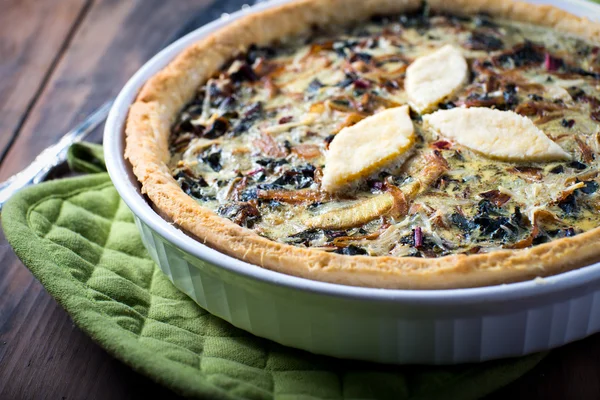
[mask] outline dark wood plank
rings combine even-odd
[[[160,0],[119,1],[115,0],[97,0],[92,5],[74,35],[63,57],[57,62],[21,130],[0,168],[1,180],[26,166],[37,154],[99,105],[114,96],[133,72],[168,42],[190,18],[199,13],[209,4],[209,0],[180,0],[176,2],[164,2]],[[107,354],[71,323],[68,316],[19,261],[1,236],[0,239],[0,399],[15,399],[49,398],[88,399],[118,399],[148,397],[177,398],[173,394],[134,372]],[[55,19],[50,8],[45,16],[52,23]],[[99,142],[101,129],[96,132],[95,139]],[[4,80],[3,70],[0,70],[0,83]]]
[[[104,102],[114,97],[130,76],[146,61],[168,42],[185,23],[209,4],[212,0],[181,0],[170,2],[154,0],[121,1],[113,0],[97,0],[86,15],[69,48],[50,77],[46,88],[40,96],[0,168],[0,181],[25,167],[36,155]],[[100,141],[99,132],[93,139]]]
[[[3,322],[0,326],[0,399],[37,399],[41,398],[62,399],[116,399],[135,398],[150,394],[169,399],[177,399],[175,395],[131,370],[107,354],[73,324],[66,312],[51,298],[38,281],[34,279],[26,268],[11,268],[10,285],[3,281],[0,290],[2,297],[0,315]],[[0,257],[3,266],[19,264],[17,258],[8,247],[0,231]]]
[[[552,351],[537,367],[521,378],[490,396],[488,400],[521,399],[600,399],[600,333]]]
[[[0,159],[13,138],[18,132],[30,109],[43,87],[48,76],[68,45],[71,35],[76,31],[77,23],[84,15],[92,0],[3,0],[0,9],[0,82]]]

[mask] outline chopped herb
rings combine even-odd
[[[547,243],[550,239],[547,235],[541,234],[540,234],[534,238],[532,242],[533,245],[537,245],[545,243]]]
[[[470,232],[475,228],[474,224],[461,214],[457,213],[453,213],[450,217],[451,222],[461,230],[465,232]]]
[[[466,43],[466,47],[473,50],[492,51],[499,50],[504,48],[504,44],[502,40],[492,35],[484,33],[477,31],[471,33]]]
[[[562,119],[561,124],[563,127],[568,128],[572,128],[575,124],[575,120],[573,119],[568,120],[566,119]]]
[[[360,247],[353,245],[349,245],[349,246],[341,248],[335,249],[334,253],[345,255],[353,256],[358,255],[368,255],[368,252],[364,249]]]
[[[499,62],[505,65],[511,63],[517,68],[525,66],[529,66],[535,64],[539,64],[544,61],[545,57],[540,48],[529,41],[525,41],[524,43],[517,45],[511,50],[501,55],[497,58]]]
[[[260,47],[254,44],[252,44],[248,49],[246,56],[247,62],[252,65],[256,61],[261,58],[264,59],[268,59],[273,57],[277,54],[274,48],[265,46]]]
[[[585,186],[579,189],[576,191],[580,191],[585,194],[592,194],[596,192],[597,191],[599,186],[597,182],[593,181],[588,181],[584,182]]]
[[[187,194],[195,198],[200,199],[204,199],[208,198],[203,194],[202,188],[208,187],[208,184],[202,176],[195,177],[188,175],[185,171],[180,171],[173,177],[179,184],[183,191]]]
[[[318,90],[324,86],[320,81],[319,79],[315,78],[310,83],[307,88],[307,90],[309,93],[313,93],[318,91]]]
[[[323,231],[319,229],[308,229],[292,235],[288,236],[285,241],[292,244],[302,244],[309,247],[311,241],[317,240],[323,235]]]
[[[255,187],[253,188],[247,189],[241,192],[239,196],[240,201],[247,202],[254,200],[258,198],[257,188]]]
[[[302,189],[310,187],[314,181],[314,174],[316,169],[312,164],[307,164],[302,166],[296,167],[285,172],[278,178],[272,183],[274,184],[284,186],[292,186],[296,189]]]
[[[366,63],[370,63],[372,59],[372,56],[366,53],[354,53],[351,57],[349,61],[352,62],[358,61],[358,60],[362,61]]]
[[[243,117],[234,128],[234,135],[237,136],[248,131],[252,125],[253,122],[263,115],[264,111],[262,102],[258,101],[258,102],[253,103],[244,110]]]
[[[543,97],[537,94],[529,94],[528,97],[533,100],[536,101],[543,101]]]
[[[230,77],[233,82],[239,82],[248,81],[253,82],[258,80],[258,77],[254,71],[251,66],[244,62],[239,69],[231,74]]]
[[[249,203],[229,203],[218,208],[217,213],[221,216],[230,219],[236,224],[250,228],[252,228],[256,222],[260,220],[261,216],[260,212],[255,206]]]
[[[255,160],[255,163],[264,167],[271,171],[280,166],[287,164],[289,164],[289,161],[283,158],[277,159],[268,158],[265,158],[261,159]]]
[[[573,161],[568,164],[568,166],[577,170],[582,170],[587,168],[587,165],[578,161]]]
[[[494,22],[491,20],[489,16],[482,14],[480,14],[473,18],[473,22],[474,22],[476,27],[481,27],[496,28],[498,25]]]
[[[205,163],[212,169],[216,172],[218,172],[222,169],[222,165],[220,164],[221,160],[221,150],[213,151],[211,146],[206,152],[202,153],[207,155],[201,155],[201,160]]]
[[[337,84],[336,85],[336,86],[341,87],[346,87],[350,85],[356,80],[358,79],[358,76],[356,74],[352,73],[346,73],[345,78]]]
[[[573,194],[571,194],[568,196],[560,202],[558,203],[558,207],[564,212],[568,215],[576,214],[578,211],[578,207],[577,203],[576,198]]]
[[[225,118],[221,117],[216,119],[213,123],[203,135],[203,137],[210,139],[215,139],[225,134],[228,130],[230,125],[228,121]]]
[[[438,107],[443,110],[451,109],[456,108],[456,104],[454,102],[450,101],[447,102],[441,103],[440,103]]]
[[[335,135],[328,135],[324,140],[327,147],[328,148],[330,144],[333,140],[335,137]]]

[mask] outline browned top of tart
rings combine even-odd
[[[600,47],[575,37],[546,28],[479,15],[468,18],[420,11],[414,14],[380,17],[347,26],[313,30],[310,34],[283,39],[269,47],[253,47],[234,58],[200,88],[193,100],[182,111],[171,133],[172,172],[182,189],[205,207],[273,241],[347,254],[435,257],[460,253],[472,254],[500,249],[520,249],[584,232],[600,225],[598,187],[598,153],[600,149]],[[365,127],[375,114],[410,103],[415,139],[402,162],[371,171],[349,190],[325,191],[322,184],[328,162],[327,153],[341,132],[362,121]],[[498,110],[500,119],[526,117],[565,157],[526,157],[524,148],[510,149],[516,156],[503,159],[473,146],[459,136],[448,135],[423,121],[447,110],[454,110],[459,121],[470,108]],[[439,79],[454,74],[445,54],[438,59],[430,57],[446,45],[466,60],[467,78],[425,111],[414,105],[406,83],[408,69],[438,63],[424,75]],[[379,143],[371,143],[357,156],[351,146],[340,151],[341,163],[360,163]],[[496,144],[496,149],[506,149],[511,142],[531,139],[513,126],[511,136]],[[477,117],[478,130],[489,136],[489,112]],[[354,135],[372,135],[381,128],[375,124],[371,132],[362,126]]]
[[[216,250],[266,268],[310,279],[377,288],[450,288],[489,285],[552,275],[600,261],[597,207],[598,99],[598,49],[600,26],[552,7],[511,1],[469,0],[428,0],[424,8],[419,0],[299,0],[240,17],[186,48],[163,69],[147,81],[129,110],[126,127],[126,156],[150,201],[164,218]]]

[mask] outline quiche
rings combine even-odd
[[[600,261],[600,46],[600,26],[555,8],[510,1],[462,0],[453,2],[402,0],[302,0],[242,17],[188,48],[145,84],[129,112],[126,129],[126,155],[147,196],[163,217],[214,249],[265,268],[320,281],[381,288],[438,289],[493,285],[552,275]]]

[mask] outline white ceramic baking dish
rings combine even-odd
[[[143,83],[166,65],[185,47],[243,15],[281,4],[287,0],[276,0],[245,9],[194,31],[162,51],[141,68],[124,87],[113,106],[106,125],[104,140],[107,168],[118,192],[133,212],[144,242],[151,256],[178,288],[190,296],[202,307],[238,327],[257,335],[290,346],[326,355],[387,363],[449,364],[481,361],[523,355],[556,347],[600,331],[600,263],[556,276],[519,283],[472,289],[410,291],[353,287],[307,280],[267,270],[220,253],[198,242],[156,214],[139,191],[139,185],[123,155],[123,130],[128,108]],[[575,14],[600,21],[600,6],[580,0],[566,2],[530,0],[534,3],[549,3]]]

